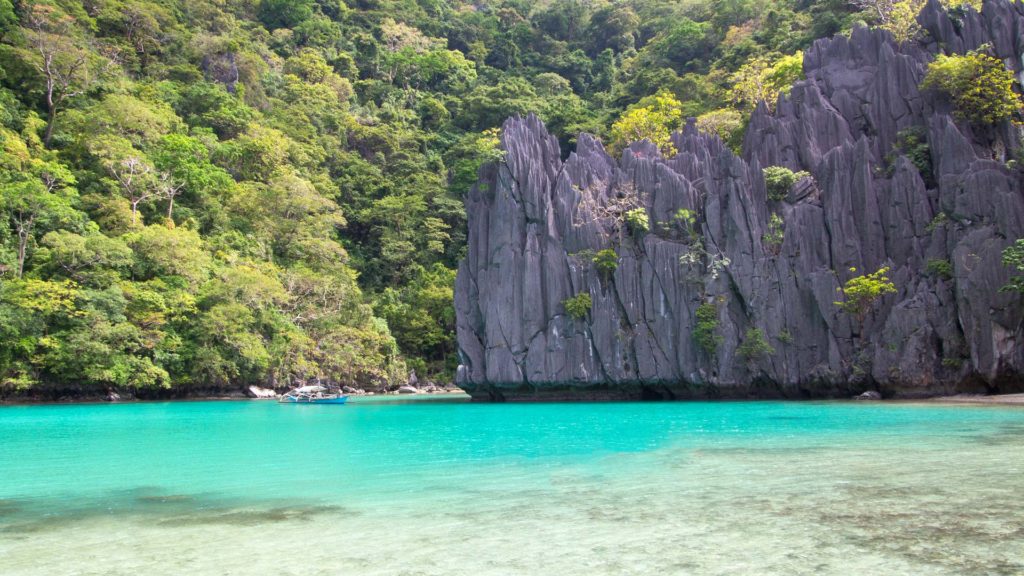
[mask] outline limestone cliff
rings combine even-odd
[[[964,391],[1011,391],[1024,389],[1024,306],[1019,296],[999,291],[1010,275],[1000,261],[1001,250],[1024,233],[1024,175],[1008,158],[1021,142],[1011,124],[981,132],[954,117],[948,101],[918,88],[929,62],[941,50],[960,53],[986,44],[1016,72],[1024,70],[1024,4],[988,0],[981,14],[969,10],[954,19],[932,0],[919,17],[929,41],[898,47],[886,32],[858,27],[851,36],[820,40],[805,53],[805,78],[770,112],[765,106],[753,113],[741,157],[691,125],[673,138],[679,155],[666,159],[648,142],[633,144],[616,162],[594,138],[582,134],[576,150],[563,162],[557,142],[535,117],[508,120],[501,135],[505,161],[486,167],[466,199],[469,222],[469,252],[458,273],[456,296],[461,363],[457,384],[476,397],[494,399],[745,397],[840,397],[875,388],[888,396],[910,397]],[[850,276],[887,266],[898,291],[881,299],[861,324],[836,308],[837,290]],[[769,201],[761,168],[778,165],[812,173],[780,201]],[[930,151],[930,163],[905,156],[907,134],[917,134]],[[586,292],[593,301],[583,319],[568,315],[563,301]],[[646,235],[625,222],[626,210],[644,207],[651,226]],[[617,267],[610,273],[595,266],[593,256],[606,248],[617,251]],[[770,240],[772,214],[781,216],[781,243]],[[704,316],[705,347],[696,340],[698,306]],[[759,330],[771,350],[750,346]]]

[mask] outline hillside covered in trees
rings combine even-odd
[[[918,2],[811,0],[458,1],[454,0],[90,0],[0,1],[0,394],[132,389],[143,395],[196,393],[247,384],[282,386],[315,378],[342,384],[377,385],[404,380],[407,370],[449,380],[457,363],[452,298],[456,263],[465,255],[466,219],[462,200],[482,163],[499,158],[497,130],[509,115],[537,113],[566,153],[580,131],[600,135],[613,154],[642,137],[670,151],[669,132],[695,116],[699,127],[738,148],[751,113],[762,101],[770,106],[802,74],[803,50],[817,38],[847,33],[860,21],[884,26],[898,38],[915,36]]]

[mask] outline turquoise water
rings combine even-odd
[[[347,406],[286,406],[256,401],[0,407],[0,572],[6,576],[29,574],[163,575],[168,574],[439,574],[786,574],[1024,575],[1024,410],[1010,408],[838,403],[725,403],[484,405],[460,402],[354,403]]]

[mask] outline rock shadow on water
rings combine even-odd
[[[1008,445],[1017,446],[1024,444],[1024,424],[1014,424],[1003,424],[993,431],[989,433],[975,434],[965,436],[964,439],[972,444],[987,446],[1004,446]]]
[[[8,499],[0,499],[0,519],[14,515],[21,510],[22,506],[16,501]]]
[[[122,490],[95,497],[58,497],[25,501],[0,500],[0,534],[18,537],[64,528],[72,524],[113,517],[135,519],[161,526],[179,526],[222,524],[238,526],[250,526],[286,522],[305,522],[322,515],[336,515],[355,516],[358,512],[336,505],[312,501],[273,499],[249,499],[212,493],[187,494],[166,492],[156,487],[146,487]]]
[[[308,506],[275,507],[263,509],[256,508],[236,509],[220,509],[198,510],[192,513],[180,515],[157,521],[158,526],[178,527],[208,525],[227,525],[248,527],[287,522],[307,522],[319,516],[326,515],[341,515],[352,516],[358,513],[336,505],[312,505]]]

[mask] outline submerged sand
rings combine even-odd
[[[984,395],[971,395],[964,394],[958,395],[933,398],[929,402],[968,404],[997,405],[1015,405],[1024,406],[1024,394]]]

